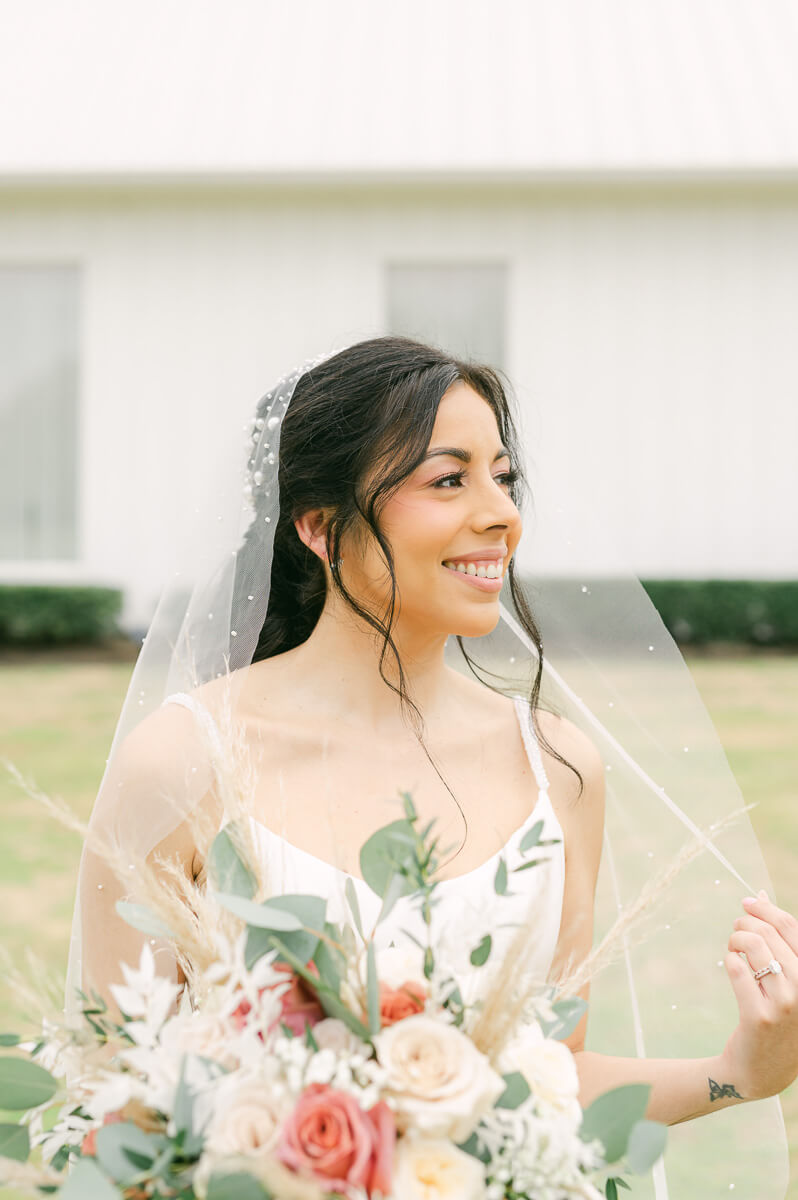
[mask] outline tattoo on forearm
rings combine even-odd
[[[708,1080],[710,1087],[710,1102],[723,1098],[730,1097],[744,1099],[732,1084],[719,1084],[709,1076]]]

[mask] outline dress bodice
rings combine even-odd
[[[564,885],[564,845],[562,828],[551,804],[548,781],[526,701],[517,695],[513,701],[525,749],[538,786],[538,799],[532,811],[501,848],[474,869],[441,881],[437,889],[438,903],[433,910],[432,938],[439,959],[443,952],[447,963],[466,988],[465,1001],[475,998],[470,985],[481,990],[509,947],[519,923],[531,915],[535,921],[525,951],[525,970],[542,982],[548,977],[559,933]],[[364,880],[296,846],[281,835],[250,816],[254,838],[271,892],[283,894],[309,893],[326,897],[328,919],[334,922],[352,921],[344,891],[348,878],[354,883],[364,930],[373,930],[382,902]],[[383,922],[376,926],[374,936],[377,950],[390,946],[412,948],[418,942],[427,943],[427,933],[414,897],[401,897]],[[187,707],[204,728],[212,746],[220,746],[220,733],[209,711],[188,693],[175,693],[164,700]],[[543,821],[542,838],[553,842],[525,854],[520,847],[526,833],[538,821]],[[470,965],[470,953],[489,932],[493,941],[487,966],[477,969]],[[494,883],[501,858],[507,864],[507,893],[497,894]],[[516,873],[515,869],[534,857],[539,864]]]

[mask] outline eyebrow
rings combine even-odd
[[[472,456],[470,451],[457,447],[442,447],[428,452],[424,461],[437,456],[451,456],[467,464],[471,462]],[[495,462],[504,457],[510,457],[510,451],[502,445],[493,460]]]

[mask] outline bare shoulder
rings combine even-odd
[[[568,759],[581,770],[592,773],[598,768],[603,769],[603,762],[597,745],[589,735],[567,717],[539,707],[536,711],[537,723],[545,739],[562,756]],[[541,744],[541,749],[548,762],[558,762]]]
[[[182,704],[170,703],[160,706],[137,723],[122,740],[111,757],[98,801],[109,815],[115,812],[134,814],[137,823],[168,831],[152,849],[162,857],[175,858],[188,864],[192,862],[195,852],[192,815],[201,810],[210,812],[218,807],[214,786],[214,768],[207,736],[191,711]]]

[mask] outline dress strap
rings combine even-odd
[[[525,748],[534,772],[538,787],[541,792],[548,792],[549,786],[549,781],[544,768],[540,748],[533,724],[528,700],[524,696],[514,695],[513,699]]]
[[[212,751],[212,755],[217,774],[225,756],[224,748],[219,729],[213,716],[196,698],[187,693],[178,692],[170,695],[162,702],[162,707],[169,703],[177,703],[190,710],[203,728],[209,740]]]

